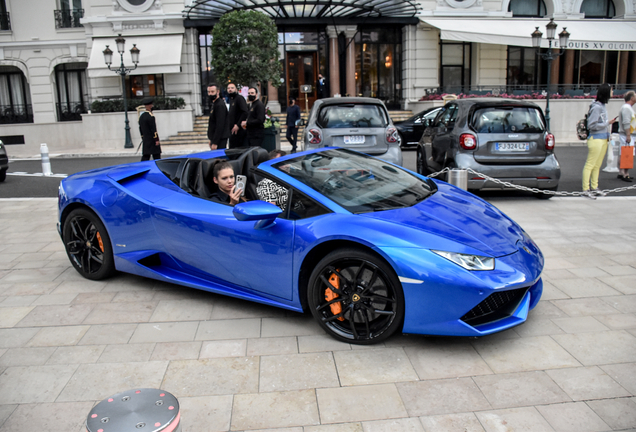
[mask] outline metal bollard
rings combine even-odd
[[[454,168],[449,171],[448,180],[449,183],[458,187],[464,190],[467,190],[467,170]]]
[[[180,432],[180,409],[178,400],[171,394],[163,390],[146,388],[142,388],[116,394],[100,402],[90,411],[86,423],[86,432],[135,432],[144,431],[153,432],[157,431],[166,432]]]
[[[52,174],[48,147],[46,143],[42,143],[40,148],[41,154],[42,172],[44,176],[49,176]]]

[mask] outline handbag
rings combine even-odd
[[[620,169],[632,169],[634,160],[634,151],[635,147],[631,146],[621,146],[620,161],[620,166],[619,164]]]

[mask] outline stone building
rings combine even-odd
[[[273,18],[279,30],[280,61],[283,73],[280,86],[262,85],[272,111],[284,110],[289,97],[296,97],[301,107],[312,104],[317,96],[315,88],[318,72],[325,76],[330,94],[378,97],[393,109],[416,109],[422,96],[446,93],[535,93],[548,90],[573,97],[591,93],[602,82],[612,83],[619,92],[636,84],[636,0],[341,0],[252,0],[248,2],[231,0],[0,0],[0,138],[15,145],[9,153],[34,153],[43,141],[57,151],[87,147],[123,147],[123,113],[89,114],[92,101],[122,98],[122,78],[107,68],[102,53],[107,44],[114,52],[113,69],[121,64],[114,39],[120,34],[126,39],[124,65],[133,68],[129,51],[134,45],[141,50],[138,67],[125,77],[127,97],[166,96],[182,97],[187,109],[165,115],[159,133],[164,136],[192,129],[195,116],[203,114],[209,109],[204,87],[218,80],[211,65],[211,30],[225,12],[240,9],[260,10]],[[550,18],[571,34],[566,53],[553,62],[549,79],[546,62],[531,47],[531,34],[537,26],[543,33]],[[137,137],[135,115],[130,117],[134,141]],[[302,85],[312,85],[310,93],[301,92]],[[548,47],[544,36],[543,52]]]

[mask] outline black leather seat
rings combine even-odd
[[[218,186],[214,181],[214,166],[224,160],[220,159],[210,159],[208,160],[204,160],[200,162],[198,172],[196,183],[195,185],[198,196],[208,199],[211,195],[218,190]]]
[[[185,191],[192,194],[197,195],[197,192],[195,186],[198,176],[199,170],[199,166],[202,159],[191,158],[186,161],[181,178],[179,186]]]

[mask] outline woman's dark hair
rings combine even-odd
[[[600,85],[597,91],[596,101],[600,102],[604,104],[607,104],[611,97],[611,85],[607,83],[605,83]]]
[[[233,170],[233,169],[232,165],[228,162],[225,161],[217,163],[214,167],[213,172],[214,179],[215,178],[219,179],[218,178],[220,171],[228,168]]]

